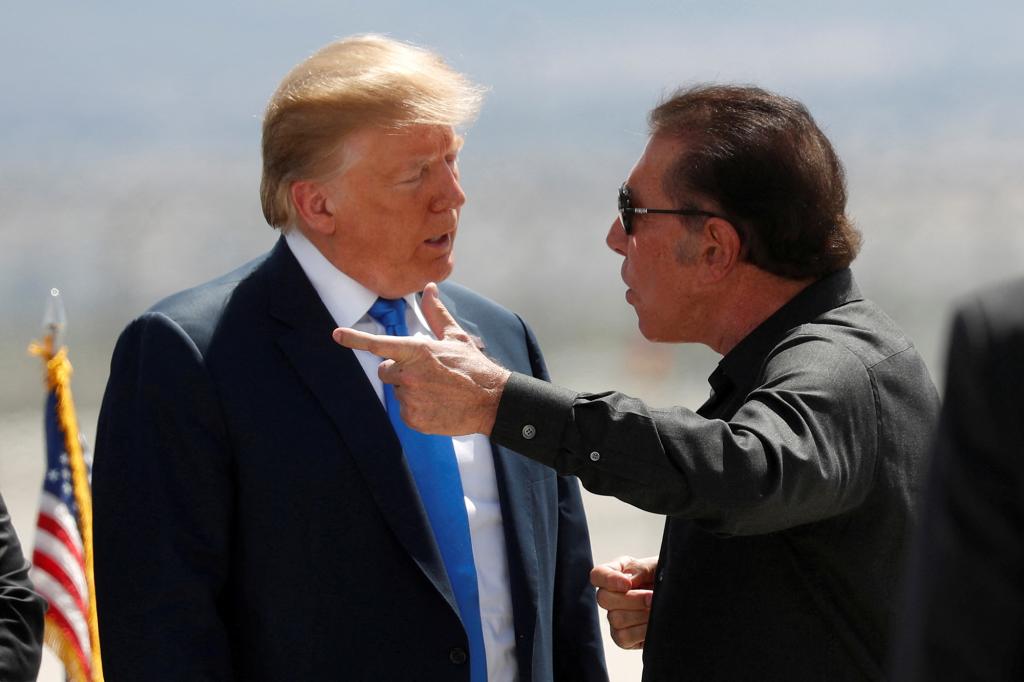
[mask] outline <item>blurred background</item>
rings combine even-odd
[[[469,200],[462,214],[455,279],[522,313],[537,332],[555,380],[581,390],[620,389],[657,404],[700,405],[717,357],[704,348],[654,346],[640,339],[618,275],[619,261],[602,243],[615,211],[615,191],[646,143],[646,112],[676,86],[705,81],[755,83],[805,102],[847,165],[851,213],[866,242],[854,269],[864,293],[882,306],[911,334],[939,382],[950,303],[970,289],[1024,272],[1024,52],[1018,44],[1024,9],[1020,2],[684,2],[439,3],[322,1],[279,3],[268,0],[74,3],[57,0],[46,3],[5,3],[0,10],[0,465],[0,485],[24,544],[31,549],[43,461],[41,368],[24,350],[39,335],[48,290],[59,286],[65,298],[75,394],[84,433],[91,441],[113,344],[122,326],[158,299],[227,271],[271,248],[277,234],[264,223],[258,201],[260,123],[263,107],[282,76],[297,62],[333,38],[371,30],[433,48],[490,91],[479,119],[467,134],[460,166]],[[596,560],[657,553],[662,522],[612,500],[587,496]],[[614,679],[638,679],[639,652],[608,651]],[[40,680],[62,679],[49,656]]]

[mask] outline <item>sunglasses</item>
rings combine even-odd
[[[662,209],[644,208],[632,206],[630,188],[624,183],[619,187],[618,200],[618,213],[625,233],[630,236],[633,232],[633,219],[634,215],[653,214],[668,214],[688,216],[701,216],[723,218],[720,214],[696,209]]]

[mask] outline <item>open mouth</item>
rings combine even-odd
[[[433,238],[425,240],[425,244],[435,247],[447,247],[451,242],[451,233],[445,233]]]

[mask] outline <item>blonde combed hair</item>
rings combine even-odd
[[[485,90],[448,66],[438,55],[420,47],[378,35],[370,34],[349,37],[330,43],[293,68],[283,80],[269,102],[263,121],[262,149],[263,165],[260,193],[264,215],[271,226],[287,229],[295,224],[295,211],[290,198],[290,186],[294,181],[322,177],[340,168],[342,146],[348,134],[371,125],[397,129],[416,124],[455,126],[464,125],[477,116]]]

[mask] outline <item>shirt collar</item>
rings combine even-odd
[[[291,228],[285,234],[285,240],[299,264],[337,325],[344,327],[352,327],[366,316],[379,295],[367,288],[333,265],[307,237],[297,228]],[[408,308],[424,331],[430,329],[419,306],[419,297],[416,292],[404,296]],[[409,333],[416,333],[412,328]]]
[[[797,326],[811,321],[828,311],[850,302],[860,300],[862,296],[850,270],[845,268],[815,281],[795,296],[745,337],[723,358],[709,380],[716,392],[721,388],[743,386],[754,380],[765,358],[784,336]]]

